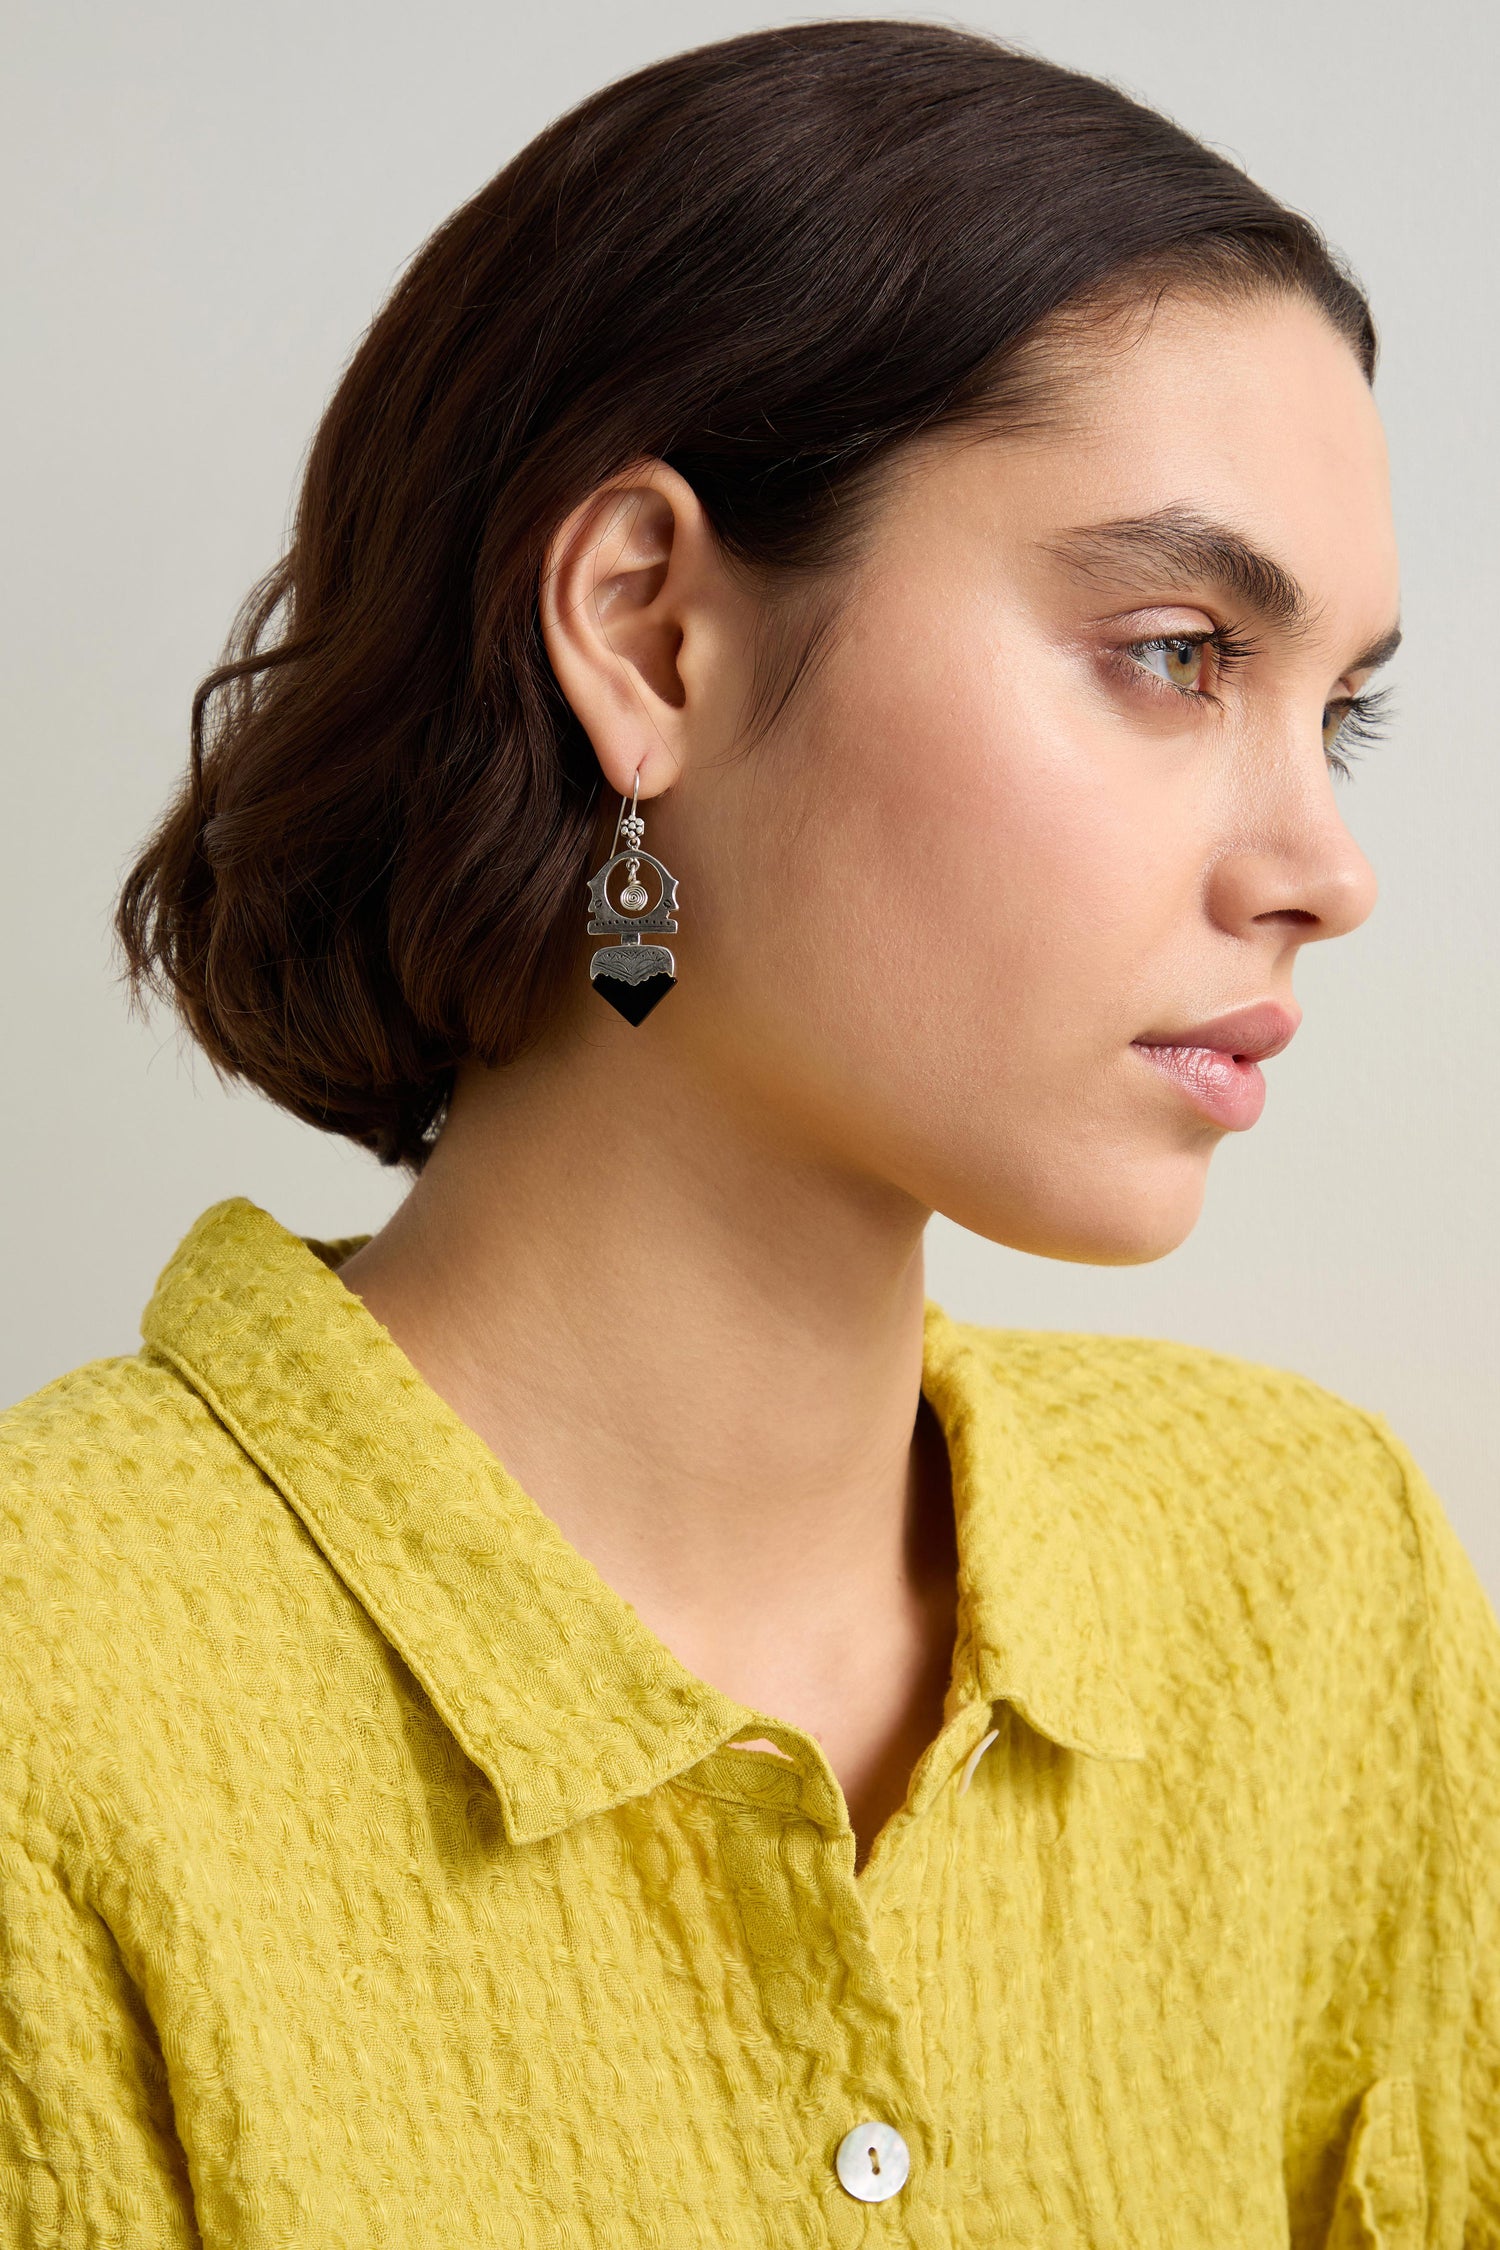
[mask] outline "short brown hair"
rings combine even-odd
[[[575,952],[603,781],[590,746],[553,679],[540,635],[538,593],[547,541],[564,516],[599,483],[644,457],[665,459],[691,483],[728,554],[768,575],[826,566],[876,468],[904,441],[1004,396],[1005,371],[1045,320],[1126,280],[1144,293],[1165,279],[1298,291],[1322,308],[1372,375],[1376,340],[1365,299],[1308,219],[1281,206],[1232,163],[1110,86],[957,30],[874,19],[815,24],[736,38],[659,62],[603,89],[546,130],[430,237],[363,338],[315,434],[287,554],[246,599],[221,662],[196,691],[188,777],[126,879],[116,918],[132,990],[167,994],[215,1065],[310,1122],[417,1170],[440,1128],[459,1062],[513,1058],[547,1020]]]

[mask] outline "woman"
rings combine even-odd
[[[79,1369],[8,1416],[3,2185],[12,2244],[406,2245],[1489,2245],[1500,2242],[1500,1634],[1440,1505],[1386,1426],[1297,1378],[1171,1344],[966,1327],[923,1298],[922,1229],[931,1210],[1039,1255],[1114,1264],[1161,1257],[1190,1231],[1218,1140],[1255,1122],[1265,1060],[1294,1034],[1297,952],[1362,922],[1374,891],[1335,794],[1396,638],[1397,583],[1367,305],[1315,233],[1225,161],[1107,87],[953,31],[874,21],[776,31],[677,57],[607,89],[546,132],[428,242],[361,344],[316,435],[291,547],[196,701],[191,775],[127,882],[119,922],[133,976],[169,992],[217,1067],[411,1173],[410,1193],[373,1239],[312,1242],[240,1198],[207,1211],[165,1268],[135,1357]]]

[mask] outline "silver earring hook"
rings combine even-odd
[[[615,854],[618,848],[620,833],[626,817],[625,809],[626,800],[623,793],[611,847],[611,857]],[[637,808],[639,784],[639,768],[635,772],[630,804],[630,818],[634,823]]]

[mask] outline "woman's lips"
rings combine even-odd
[[[1267,1089],[1257,1061],[1280,1051],[1291,1041],[1301,1015],[1274,1002],[1250,1007],[1181,1032],[1144,1036],[1131,1044],[1156,1069],[1173,1080],[1203,1114],[1230,1131],[1252,1127],[1262,1113]]]
[[[1264,1106],[1266,1086],[1257,1063],[1216,1050],[1202,1047],[1134,1042],[1137,1050],[1157,1069],[1176,1080],[1195,1105],[1212,1120],[1231,1130],[1245,1130],[1256,1122]]]

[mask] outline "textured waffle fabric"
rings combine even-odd
[[[690,1675],[422,1379],[333,1269],[353,1244],[311,1244],[238,1198],[207,1211],[166,1268],[144,1319],[142,1353],[81,1367],[4,1416],[0,1564],[0,2241],[7,2249],[298,2250],[772,2250],[892,2244],[928,2250],[1395,2250],[1500,2243],[1500,1631],[1444,1512],[1385,1425],[1298,1378],[1168,1343],[972,1328],[928,1307],[924,1386],[948,1436],[961,1560],[960,1625],[943,1723],[859,1875],[843,1796],[812,1737]],[[911,2169],[898,2194],[867,2204],[840,2187],[835,2152],[867,2120],[902,2137]]]

